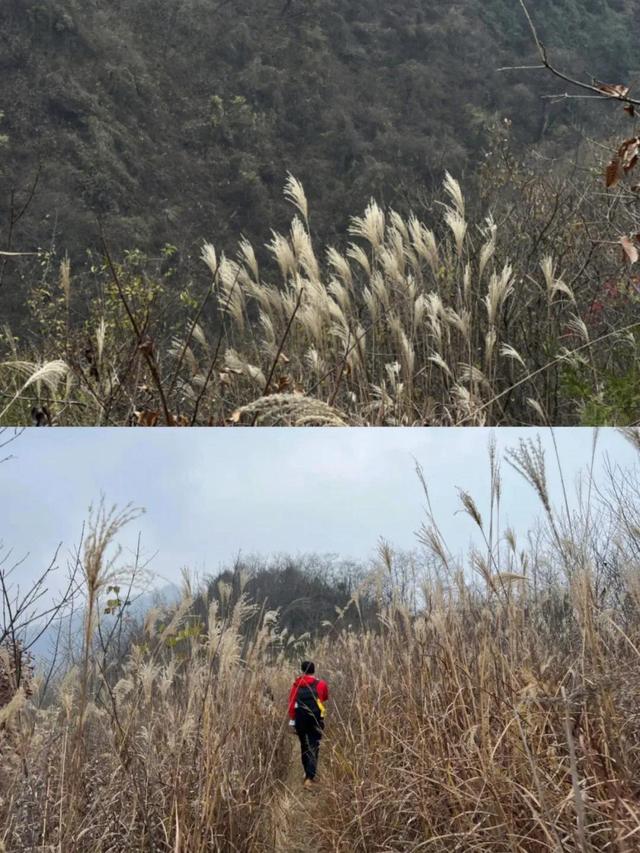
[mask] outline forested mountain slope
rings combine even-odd
[[[96,217],[103,218],[116,251],[133,246],[149,249],[168,241],[183,248],[205,237],[221,245],[243,233],[259,242],[287,222],[281,191],[288,170],[301,179],[312,202],[312,229],[330,239],[372,196],[405,210],[418,201],[421,188],[441,179],[443,168],[472,175],[492,124],[508,116],[521,145],[547,141],[552,151],[573,150],[582,107],[540,100],[540,93],[554,91],[554,82],[537,72],[497,73],[500,65],[515,65],[534,60],[530,36],[518,0],[232,0],[3,0],[0,15],[0,109],[5,115],[0,130],[9,140],[0,150],[0,238],[5,242],[11,189],[26,189],[40,166],[41,172],[32,206],[19,225],[21,249],[51,244],[77,261],[86,248],[97,245]],[[534,12],[544,38],[564,65],[613,81],[628,80],[634,68],[637,26],[628,0],[536,0]]]

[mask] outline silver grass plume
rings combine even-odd
[[[285,197],[296,207],[301,214],[307,226],[309,220],[307,199],[301,182],[288,172],[284,193]]]

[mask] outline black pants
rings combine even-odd
[[[313,780],[316,776],[320,741],[322,737],[322,731],[317,725],[303,726],[296,725],[296,732],[300,741],[302,762],[305,774],[305,778]]]

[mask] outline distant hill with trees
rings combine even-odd
[[[630,0],[536,0],[530,25],[523,1],[316,0],[142,0],[136,4],[53,0],[5,0],[0,32],[0,424],[285,425],[531,423],[531,417],[551,423],[627,424],[638,422],[638,374],[640,370],[638,192],[633,173],[640,149],[637,133],[638,19]]]
[[[111,0],[3,0],[0,33],[1,110],[5,113],[0,132],[10,138],[1,155],[0,240],[6,242],[12,189],[26,193],[41,170],[31,209],[16,228],[23,250],[41,247],[69,251],[75,263],[99,243],[96,219],[100,216],[115,248],[156,249],[168,242],[185,250],[204,237],[220,245],[242,234],[259,241],[289,221],[280,193],[288,170],[302,181],[313,204],[313,229],[324,240],[342,232],[349,217],[362,209],[371,196],[405,210],[419,204],[425,187],[440,183],[444,169],[473,175],[494,126],[508,116],[519,145],[546,142],[557,150],[575,147],[583,107],[540,100],[540,93],[553,91],[543,74],[497,72],[499,67],[536,61],[529,33],[518,0],[392,0],[216,0]],[[612,80],[626,79],[636,66],[635,49],[638,26],[629,0],[537,0],[535,14],[546,42],[568,64]]]

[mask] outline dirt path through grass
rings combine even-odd
[[[318,817],[317,812],[320,807],[324,782],[319,782],[314,789],[308,790],[303,787],[303,776],[297,739],[294,747],[288,775],[274,804],[275,846],[276,853],[307,853],[311,850],[318,850],[317,844],[313,841],[315,834],[313,824]]]

